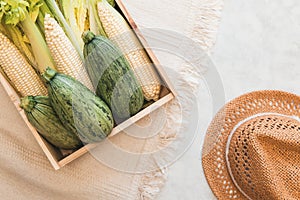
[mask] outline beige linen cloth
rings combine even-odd
[[[138,172],[142,172],[143,166],[156,165],[157,170],[152,172],[135,174],[112,168],[99,162],[89,154],[83,156],[57,171],[54,170],[17,111],[1,85],[0,87],[0,159],[0,189],[1,199],[6,200],[16,199],[20,200],[24,199],[79,200],[92,200],[96,199],[107,200],[115,200],[154,199],[166,181],[166,168],[159,165],[159,161],[151,160],[146,157],[136,162]],[[222,0],[191,0],[187,1],[177,0],[124,0],[125,5],[138,25],[143,28],[158,28],[176,31],[192,39],[208,52],[214,44],[222,7]],[[166,146],[183,137],[174,133],[174,127],[182,125],[178,123],[179,113],[178,103],[176,100],[163,107],[167,115],[166,124],[160,133],[150,139],[139,140],[124,133],[119,134],[111,139],[111,143],[128,152],[137,153],[152,151]],[[198,69],[189,67],[181,62],[169,61],[173,57],[157,52],[157,56],[163,65],[172,65],[173,69],[183,76],[171,78],[177,87],[185,87],[187,92],[193,92],[198,89],[198,80],[202,72]],[[140,124],[146,123],[147,119],[139,121]],[[161,155],[167,157],[170,152]]]

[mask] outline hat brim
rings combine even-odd
[[[246,199],[234,184],[230,176],[226,163],[226,145],[230,133],[238,123],[252,116],[262,113],[276,113],[284,115],[300,116],[300,97],[296,95],[287,92],[266,90],[267,91],[258,91],[249,93],[241,96],[229,102],[216,114],[209,127],[206,134],[202,152],[202,164],[205,176],[210,187],[213,192],[218,199]]]

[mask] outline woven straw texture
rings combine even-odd
[[[218,199],[260,199],[299,199],[300,195],[299,180],[300,180],[299,171],[300,155],[299,151],[300,137],[300,122],[293,116],[300,116],[300,100],[299,96],[284,92],[278,91],[260,91],[247,94],[237,98],[227,104],[214,118],[207,132],[203,149],[203,155],[202,159],[204,171],[211,188]],[[227,151],[225,150],[229,138],[230,140]]]
[[[262,116],[246,122],[236,130],[231,140],[228,157],[231,171],[236,183],[249,198],[254,199],[300,199],[300,189],[299,185],[300,177],[299,171],[300,157],[299,151],[300,137],[300,124],[298,120],[280,116],[272,115]]]
[[[58,171],[54,170],[16,110],[1,86],[0,88],[1,107],[0,120],[0,156],[1,160],[0,167],[0,187],[1,199],[25,199],[86,200],[102,199],[107,200],[117,200],[154,199],[160,191],[166,180],[166,171],[157,163],[158,170],[150,173],[132,174],[118,171],[96,161],[91,155],[87,154],[69,164]],[[126,0],[125,4],[133,18],[140,27],[154,27],[174,30],[196,41],[204,50],[209,51],[215,42],[216,32],[218,27],[223,1],[219,0],[192,0],[187,2],[180,0],[174,0],[171,4],[169,0],[138,1]],[[159,134],[149,140],[142,141],[121,133],[111,139],[113,144],[126,151],[136,153],[148,152],[161,148],[174,141],[179,141],[180,137],[173,132],[180,124],[176,123],[180,115],[177,102],[173,101],[164,107],[168,117],[166,124]],[[172,80],[184,90],[188,103],[188,95],[194,93],[200,84],[198,81],[201,73],[199,68],[183,66],[181,62],[172,62],[173,69],[181,75]],[[140,160],[136,167],[141,169],[145,166],[160,162],[156,160]],[[174,61],[165,54],[160,56],[158,52],[157,56],[167,61]],[[158,159],[164,159],[171,151]],[[163,65],[167,64],[161,61]]]

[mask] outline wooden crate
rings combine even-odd
[[[162,106],[173,99],[176,94],[173,88],[171,83],[167,77],[166,73],[160,65],[156,57],[152,51],[148,48],[149,46],[134,21],[129,14],[121,0],[117,0],[116,5],[117,9],[121,12],[134,31],[140,41],[145,48],[145,50],[154,65],[156,70],[160,77],[162,82],[162,87],[160,95],[160,99],[149,106],[145,108],[133,116],[129,119],[114,127],[111,133],[108,137],[112,137],[150,113],[156,109]],[[64,152],[50,144],[46,141],[28,121],[24,112],[19,106],[20,102],[20,98],[11,85],[7,81],[4,76],[0,72],[0,81],[6,91],[22,117],[40,146],[46,155],[53,167],[57,170],[88,152],[90,148],[92,148],[97,144],[92,144],[86,145],[77,150],[72,152],[64,157]]]

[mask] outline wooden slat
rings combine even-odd
[[[85,146],[79,149],[73,153],[59,161],[58,163],[59,167],[62,167],[76,159],[80,157],[86,153],[88,152],[88,145]]]
[[[172,93],[169,93],[169,94],[162,98],[157,101],[141,111],[136,114],[129,119],[123,122],[114,128],[110,134],[109,137],[111,137],[117,134],[125,129],[136,122],[152,112],[158,108],[164,105],[168,102],[172,100],[174,97]]]

